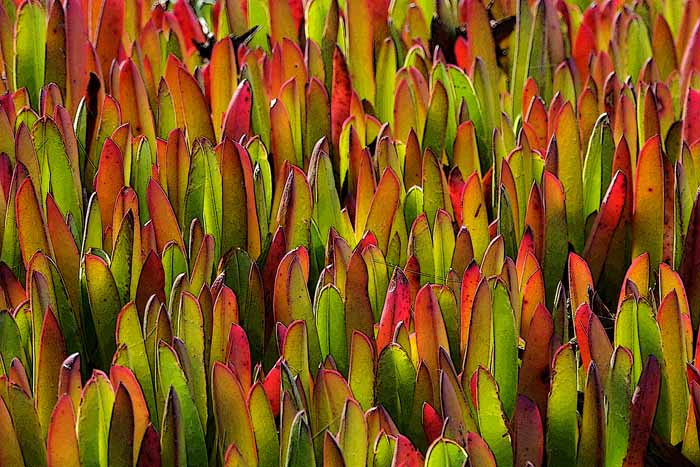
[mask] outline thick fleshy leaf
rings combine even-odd
[[[347,374],[348,366],[348,346],[346,340],[346,331],[345,324],[344,307],[341,295],[337,288],[332,285],[328,285],[322,289],[314,306],[321,350],[321,358],[325,360],[328,355],[332,356],[335,362],[337,367],[343,374]]]
[[[665,379],[662,383],[662,393],[667,393],[670,401],[670,413],[667,420],[671,424],[664,428],[663,435],[668,436],[669,441],[674,444],[682,440],[688,404],[688,393],[687,380],[684,376],[685,370],[684,362],[687,357],[686,340],[683,334],[683,326],[677,293],[673,290],[663,300],[659,306],[657,317],[661,334],[661,343],[663,351]]]
[[[575,332],[579,345],[581,360],[584,368],[588,368],[591,362],[595,362],[600,371],[600,376],[597,376],[601,381],[603,388],[607,380],[611,358],[613,351],[613,347],[599,318],[591,310],[588,304],[584,303],[577,309],[575,317]]]
[[[611,369],[607,385],[604,389],[606,398],[608,402],[606,432],[605,459],[608,464],[621,465],[627,450],[627,445],[629,437],[630,421],[630,413],[629,409],[632,398],[632,370],[633,356],[630,351],[622,347],[616,347],[611,360]]]
[[[259,465],[277,465],[279,462],[279,439],[275,423],[275,416],[262,384],[257,382],[251,389],[248,396],[248,404],[257,450]]]
[[[479,177],[477,173],[473,173],[466,181],[463,193],[462,203],[463,215],[462,213],[463,224],[469,232],[472,242],[474,250],[474,256],[477,262],[481,262],[485,251],[490,241],[488,230],[488,224],[486,207]]]
[[[134,426],[134,419],[133,406],[128,392],[124,386],[120,384],[117,389],[115,396],[114,406],[111,415],[108,443],[108,454],[110,465],[121,466],[128,466],[133,464]]]
[[[35,393],[37,409],[44,436],[48,434],[52,412],[57,401],[58,391],[58,375],[66,354],[64,339],[53,311],[49,308],[44,315],[39,346],[37,354],[38,361],[36,366]]]
[[[342,452],[334,436],[326,430],[323,441],[323,465],[330,467],[344,467],[345,463]]]
[[[284,190],[279,205],[279,210],[275,213],[277,224],[284,228],[289,248],[293,248],[299,246],[310,247],[310,242],[309,219],[312,213],[312,198],[309,186],[303,171],[297,167],[291,167],[285,182]]]
[[[420,359],[423,360],[431,373],[431,379],[437,382],[438,368],[438,358],[440,348],[444,349],[449,352],[449,343],[444,320],[434,289],[430,285],[426,285],[418,292],[415,305],[415,319],[416,345]]]
[[[545,277],[546,296],[549,303],[553,300],[558,282],[562,279],[568,250],[567,245],[568,219],[566,215],[568,208],[565,204],[565,194],[563,186],[556,177],[545,171],[543,178],[543,194],[545,209],[545,218],[544,251],[546,253],[542,259],[542,264]]]
[[[623,217],[623,213],[626,208],[626,201],[628,186],[627,178],[623,172],[618,171],[613,178],[609,188],[602,201],[599,212],[596,217],[590,233],[587,239],[583,254],[587,261],[591,270],[591,274],[596,283],[602,272],[611,245],[612,238]]]
[[[350,112],[350,102],[352,94],[352,90],[348,68],[346,61],[339,47],[336,46],[333,53],[332,65],[331,110],[331,133],[334,148],[338,149],[340,136],[343,124]]]
[[[375,359],[372,344],[368,337],[362,333],[354,331],[351,337],[349,374],[348,379],[350,386],[357,401],[363,409],[367,410],[374,406],[375,369]]]
[[[151,426],[148,407],[139,382],[132,371],[125,367],[118,365],[113,365],[110,370],[110,379],[112,386],[118,389],[120,386],[124,387],[128,394],[131,405],[133,417],[133,436],[132,457],[134,462],[138,460],[139,450],[144,441],[144,437],[149,435],[147,433],[149,426]],[[129,405],[124,400],[121,405]],[[128,419],[128,410],[122,414],[126,414]],[[115,409],[117,403],[115,398]]]
[[[63,465],[71,467],[77,467],[81,465],[78,448],[78,444],[75,427],[76,423],[74,409],[71,399],[68,395],[63,395],[59,399],[53,411],[49,428],[47,443],[48,466],[55,466]],[[11,446],[12,439],[8,436],[5,446]],[[2,410],[2,403],[0,403],[0,413]]]
[[[584,392],[584,405],[583,410],[580,437],[578,447],[578,455],[577,466],[603,465],[605,460],[605,410],[603,396],[603,389],[598,375],[598,371],[595,362],[591,362],[588,368],[586,384]]]
[[[181,421],[183,425],[186,456],[188,465],[207,465],[207,457],[204,435],[195,403],[190,392],[185,375],[181,367],[174,349],[165,343],[160,342],[158,352],[159,374],[161,394],[172,387],[174,392],[178,396],[181,409]]]
[[[559,151],[558,166],[558,177],[561,182],[566,199],[566,218],[569,229],[569,235],[575,248],[579,251],[583,249],[584,229],[584,205],[581,158],[579,138],[572,104],[567,103],[563,108],[556,121],[556,139]]]
[[[153,223],[157,246],[159,252],[163,252],[168,242],[175,242],[180,248],[184,249],[184,244],[175,214],[169,201],[165,193],[159,184],[155,180],[151,179],[148,184],[147,196],[149,212]]]
[[[680,266],[679,272],[683,280],[687,294],[692,316],[693,323],[697,323],[700,316],[698,313],[700,302],[700,288],[699,275],[695,273],[700,265],[700,194],[696,194],[694,201],[683,248],[683,254]]]
[[[24,465],[24,462],[21,449],[11,416],[4,399],[0,398],[0,435],[2,435],[4,441],[0,447],[0,461],[4,465]],[[71,465],[76,466],[80,464],[77,459],[71,459],[69,452],[66,456],[66,463],[63,465]],[[66,452],[72,447],[66,442]],[[62,426],[57,426],[58,429],[66,429]],[[73,433],[73,440],[76,438]],[[67,428],[72,428],[69,424]]]
[[[225,437],[219,441],[219,448],[223,450],[232,443],[238,446],[244,458],[249,464],[257,462],[257,454],[253,427],[243,391],[233,372],[221,363],[215,361],[212,372],[212,382],[214,410],[217,428]]]
[[[543,305],[539,305],[536,309],[532,319],[526,339],[526,345],[518,382],[518,392],[532,400],[538,407],[541,414],[547,414],[547,398],[549,393],[550,381],[549,374],[550,370],[552,341],[554,330],[554,325],[551,314]]]
[[[159,437],[153,426],[149,424],[145,433],[139,450],[138,459],[136,465],[139,467],[157,467],[161,465],[161,449]]]
[[[658,400],[661,383],[660,367],[656,358],[652,355],[646,362],[637,387],[634,393],[630,407],[630,435],[627,454],[622,465],[626,467],[641,466],[645,464],[644,457],[647,444],[651,434],[653,419]]]
[[[83,391],[83,395],[77,418],[77,430],[81,465],[107,465],[108,455],[108,438],[110,421],[114,402],[114,394],[112,386],[106,374],[96,370],[86,384]]]
[[[515,465],[525,465],[528,461],[534,465],[542,465],[544,454],[544,437],[541,414],[534,402],[526,397],[521,395],[517,401],[513,419],[514,443],[514,459]]]
[[[43,5],[37,1],[28,1],[21,4],[17,12],[15,28],[15,57],[14,70],[15,84],[17,88],[26,87],[29,93],[31,105],[38,109],[40,90],[44,81],[46,45],[46,12]]]
[[[367,220],[364,231],[372,231],[377,238],[379,248],[386,254],[388,247],[395,217],[396,217],[400,199],[400,184],[398,178],[391,169],[387,169],[382,176],[375,192],[370,209],[368,213]]]
[[[214,132],[207,105],[199,85],[190,73],[171,55],[168,60],[168,64],[166,68],[165,78],[171,91],[178,121],[186,130],[188,142],[192,145],[197,137],[205,137],[211,142],[215,141]]]
[[[493,318],[492,299],[487,280],[482,278],[475,293],[470,319],[469,330],[469,335],[464,362],[463,375],[463,380],[469,381],[473,373],[477,370],[479,366],[490,367],[493,350]]]
[[[368,432],[367,422],[359,404],[350,398],[345,404],[342,415],[338,437],[338,442],[344,454],[347,467],[361,466],[366,464],[368,445],[367,447]]]
[[[121,308],[119,295],[116,282],[107,264],[101,257],[94,254],[87,254],[84,259],[85,276],[87,285],[87,290],[93,322],[95,326],[97,342],[99,347],[101,361],[104,363],[109,362],[116,348],[114,333],[116,327],[117,317]]]
[[[184,345],[185,352],[182,352],[182,347],[176,346],[180,359],[181,366],[185,373],[199,415],[203,431],[206,426],[207,418],[207,403],[206,392],[207,386],[204,359],[204,320],[200,304],[194,296],[187,292],[183,292],[180,298],[179,311],[173,323],[174,333]]]
[[[481,366],[472,377],[471,384],[471,391],[479,422],[479,430],[480,434],[493,453],[498,465],[507,466],[513,464],[513,454],[510,435],[507,424],[507,418],[499,396],[499,386],[489,371]]]
[[[430,447],[426,455],[425,465],[428,467],[434,467],[450,465],[462,465],[467,459],[467,454],[461,446],[449,439],[442,438],[436,440]]]
[[[397,344],[392,344],[385,348],[379,358],[377,373],[376,390],[376,401],[386,408],[398,426],[404,430],[410,421],[410,414],[409,410],[411,406],[416,376],[415,369],[406,351]]]
[[[222,135],[234,141],[238,141],[244,135],[250,135],[250,116],[253,97],[252,90],[248,81],[242,80],[232,97],[223,120],[223,130]],[[215,113],[214,118],[220,117]]]
[[[289,447],[285,461],[285,467],[300,467],[315,464],[315,459],[311,434],[304,412],[298,412],[294,418],[291,428],[289,442]]]
[[[47,255],[51,255],[51,246],[45,228],[41,208],[36,193],[30,180],[25,180],[19,187],[17,191],[15,206],[16,206],[16,215],[20,248],[25,264],[27,264],[34,253],[40,251]]]
[[[651,264],[655,266],[661,262],[662,258],[664,215],[664,181],[662,157],[660,139],[655,136],[645,143],[640,152],[637,164],[632,225],[633,230],[632,251],[632,257],[636,257],[645,252],[649,253]]]
[[[547,417],[546,446],[548,458],[552,460],[553,465],[570,466],[576,463],[578,433],[577,406],[576,399],[571,397],[577,388],[575,357],[571,344],[566,344],[557,350],[553,358],[552,367],[552,380],[547,409]]]

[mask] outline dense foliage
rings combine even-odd
[[[146,0],[1,0],[0,15],[0,465],[5,466],[406,466],[637,466],[653,462],[700,462],[700,0],[605,0],[590,5],[584,0],[235,0],[150,3]]]

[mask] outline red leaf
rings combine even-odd
[[[206,40],[196,16],[188,1],[184,0],[177,0],[173,8],[173,12],[181,28],[186,44],[187,50],[190,51],[194,49],[196,44],[203,44]]]
[[[626,208],[626,201],[628,194],[627,179],[624,173],[618,170],[614,177],[602,202],[601,207],[592,227],[585,246],[583,255],[590,265],[590,272],[595,284],[600,278],[612,240]]]
[[[156,295],[161,303],[166,303],[166,299],[164,290],[165,284],[165,275],[162,263],[158,256],[151,250],[144,263],[140,274],[135,297],[135,302],[139,314],[142,318],[146,308],[146,304],[152,295]]]
[[[333,56],[333,70],[331,100],[331,132],[333,145],[337,152],[343,123],[350,114],[350,105],[352,90],[349,73],[345,59],[340,50],[336,45]]]
[[[384,306],[380,320],[376,343],[377,347],[376,352],[378,356],[384,348],[392,342],[393,337],[396,326],[399,322],[403,322],[406,327],[410,327],[410,316],[411,300],[408,279],[401,269],[396,268],[392,279],[389,285]]]
[[[429,445],[436,439],[441,436],[443,424],[443,419],[435,409],[427,401],[423,406],[423,428],[426,438],[427,444]]]
[[[239,324],[233,324],[230,328],[226,353],[226,362],[234,372],[238,378],[243,390],[247,393],[251,385],[251,359],[250,348],[247,336],[244,329]]]
[[[516,406],[513,418],[513,423],[515,451],[515,465],[521,466],[529,462],[533,465],[538,466],[542,465],[544,453],[544,437],[541,413],[537,406],[533,401],[522,395],[517,398]]]
[[[700,90],[690,89],[689,88],[687,96],[685,110],[685,116],[683,120],[683,138],[688,145],[691,146],[700,141]]]
[[[125,2],[122,0],[105,0],[100,2],[102,7],[99,22],[95,47],[96,52],[100,62],[101,71],[103,76],[109,75],[112,62],[117,57],[121,44],[121,40],[124,28]]]
[[[550,382],[551,342],[554,331],[554,325],[550,313],[541,303],[537,307],[532,319],[526,339],[526,344],[518,385],[518,392],[536,403],[541,413],[546,413]]]
[[[601,381],[604,386],[607,379],[608,371],[613,348],[602,324],[599,319],[591,310],[588,304],[584,303],[578,308],[575,318],[575,332],[579,346],[583,368],[589,368],[591,361],[595,361],[598,368]]]
[[[661,384],[660,368],[656,357],[650,354],[632,398],[630,409],[630,423],[628,451],[623,463],[624,467],[644,466],[648,441],[650,436]]]
[[[137,464],[137,467],[161,467],[161,455],[159,435],[151,424],[149,424],[144,435],[139,452]]]
[[[697,273],[700,271],[700,191],[696,195],[689,222],[688,228],[683,247],[683,254],[679,270],[682,279],[685,286],[688,297],[688,301],[692,316],[692,322],[698,324],[698,317],[700,313],[700,274]]]
[[[98,169],[95,177],[94,186],[98,199],[103,225],[111,221],[116,199],[121,189],[124,185],[124,164],[121,150],[111,138],[107,138],[102,148]]]
[[[268,372],[263,381],[263,386],[275,418],[280,414],[280,394],[281,376],[280,367],[281,363],[279,359],[273,368]]]
[[[415,448],[411,442],[406,436],[399,434],[396,440],[396,446],[392,466],[399,467],[419,467],[423,465],[423,458],[420,452]]]
[[[229,104],[223,124],[223,136],[231,139],[235,141],[239,141],[242,135],[251,135],[251,131],[250,127],[251,121],[252,95],[251,84],[246,80],[242,80],[234,94]]]

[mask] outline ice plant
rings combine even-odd
[[[144,0],[4,0],[0,8],[0,466],[445,466],[639,466],[656,462],[700,464],[700,1],[647,2],[552,0],[244,0],[148,2]]]

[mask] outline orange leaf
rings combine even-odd
[[[48,433],[47,447],[48,463],[49,467],[67,466],[68,467],[78,467],[81,465],[80,461],[78,443],[76,435],[76,422],[74,409],[71,399],[68,395],[64,395],[59,398],[51,416],[51,420]]]
[[[167,196],[160,185],[154,179],[150,179],[148,184],[147,193],[147,198],[149,210],[154,227],[158,251],[161,255],[168,242],[173,241],[185,252],[185,247],[177,220],[174,213]]]
[[[21,183],[17,192],[15,203],[18,234],[20,244],[20,248],[25,265],[28,264],[31,258],[37,251],[41,251],[45,254],[51,256],[52,250],[44,223],[40,206],[30,178]]]

